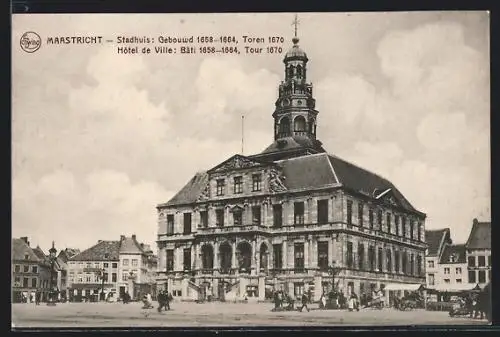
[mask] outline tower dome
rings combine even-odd
[[[307,62],[308,60],[306,53],[298,46],[299,38],[295,37],[292,40],[292,41],[294,45],[292,47],[285,55],[283,62],[287,63],[286,62],[294,60],[301,60]]]

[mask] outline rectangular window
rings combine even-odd
[[[184,271],[188,271],[191,270],[191,249],[189,248],[187,248],[183,250],[183,265]]]
[[[240,176],[236,177],[234,177],[234,193],[237,194],[242,193],[243,191],[243,178]]]
[[[476,283],[476,274],[475,270],[470,270],[469,269],[468,274],[469,283]]]
[[[117,282],[117,273],[112,273],[112,281],[113,283]]]
[[[414,254],[410,254],[410,275],[414,275],[415,274],[415,270],[414,266],[415,268],[414,258]]]
[[[167,271],[173,271],[174,269],[174,250],[172,249],[167,249],[166,252],[166,263]]]
[[[320,241],[322,242],[318,242],[318,266],[321,271],[325,271],[328,270],[328,242]]]
[[[410,220],[410,238],[413,239],[414,239],[414,220]]]
[[[362,243],[358,243],[358,266],[360,270],[364,270],[365,268],[365,251],[364,246]]]
[[[432,286],[435,285],[435,275],[433,274],[428,274],[429,284],[430,285]]]
[[[28,273],[29,271],[29,266],[28,265],[24,265],[24,268],[23,269],[25,273]]]
[[[481,267],[485,267],[486,265],[486,263],[485,256],[478,256],[478,266]]]
[[[190,234],[192,230],[192,218],[191,213],[184,213],[183,216],[183,221],[184,219],[183,226],[183,234]]]
[[[468,266],[471,267],[475,267],[476,265],[476,260],[475,256],[469,256],[468,259]]]
[[[447,284],[451,283],[450,282],[450,279],[444,279],[444,283]]]
[[[462,283],[462,279],[456,279],[456,283],[460,283],[458,284]]]
[[[402,237],[406,237],[406,218],[404,217],[403,216],[401,220],[402,222],[402,227],[401,225],[402,233]]]
[[[371,208],[369,211],[369,225],[370,229],[373,229],[374,227],[374,216],[373,211]]]
[[[252,209],[252,221],[253,225],[261,225],[261,206],[253,206]]]
[[[138,265],[138,259],[132,259],[132,266],[137,267]]]
[[[358,224],[361,228],[363,225],[363,219],[364,207],[362,203],[359,203],[358,206]]]
[[[299,297],[303,295],[304,293],[304,283],[300,282],[296,282],[295,284],[294,282],[294,295],[295,297]]]
[[[38,267],[36,266],[32,266],[32,273],[38,273]]]
[[[434,268],[434,261],[433,260],[429,260],[428,263],[428,268]]]
[[[347,245],[346,260],[346,264],[348,268],[352,268],[354,267],[353,254],[353,243],[349,241],[347,241]]]
[[[390,249],[387,249],[386,252],[386,271],[390,273],[392,273],[392,253]]]
[[[104,273],[103,276],[104,281],[106,282],[110,282],[109,278],[109,274],[108,273]]]
[[[394,270],[397,274],[400,270],[400,256],[399,251],[395,251],[394,254]]]
[[[167,214],[167,235],[173,235],[174,233],[174,216],[173,214],[169,214],[168,216]]]
[[[420,222],[418,222],[417,225],[417,240],[420,241],[421,241],[421,230],[422,230],[421,228],[422,226]]]
[[[252,177],[252,191],[261,191],[261,174],[254,174]]]
[[[92,276],[90,275],[86,275],[86,281],[87,283],[91,283],[92,281]]]
[[[104,268],[109,268],[109,263],[104,263],[103,266],[104,264]]]
[[[462,272],[462,268],[458,267],[456,269],[456,274],[461,274]]]
[[[444,274],[450,274],[450,268],[446,267],[444,269]]]
[[[485,283],[486,281],[486,275],[485,270],[480,270],[478,273],[478,283]]]
[[[29,279],[26,277],[24,278],[23,279],[23,286],[24,288],[28,288],[29,286],[28,281],[29,283]]]
[[[234,209],[232,213],[233,215],[233,225],[236,226],[241,226],[242,224],[242,210],[240,209]]]
[[[294,205],[294,223],[297,224],[304,224],[304,202],[295,202]]]
[[[491,266],[491,255],[489,255],[488,258],[488,266]]]
[[[378,248],[378,271],[382,271],[383,269],[383,250],[382,248]]]
[[[373,246],[369,246],[368,250],[369,266],[370,270],[375,270],[375,247]]]
[[[122,264],[124,266],[128,266],[129,264],[129,259],[123,259]]]
[[[422,257],[423,256],[419,255],[417,257],[417,274],[418,276],[422,275]]]
[[[274,244],[273,247],[273,256],[274,268],[277,269],[282,269],[282,244]]]
[[[206,211],[200,211],[200,223],[202,228],[207,228],[208,226],[208,212]]]
[[[350,226],[352,225],[352,208],[353,202],[351,200],[347,200],[347,225]]]
[[[387,232],[390,233],[391,233],[391,225],[392,227],[391,220],[391,213],[387,213],[386,217],[387,227]]]
[[[114,269],[118,268],[118,263],[112,263],[112,268]]]
[[[400,233],[399,227],[400,221],[400,217],[397,215],[395,215],[395,233],[398,237]]]
[[[20,265],[15,265],[15,272],[18,273],[20,272]]]
[[[129,277],[128,272],[129,271],[125,272],[127,271],[123,271],[122,274],[122,281],[128,281],[128,275]]]
[[[295,243],[294,246],[294,268],[296,272],[303,272],[304,270],[304,244],[302,243]]]
[[[382,210],[378,210],[377,213],[377,220],[378,228],[376,228],[380,231],[384,230],[383,229],[382,224],[382,220],[383,214]]]
[[[32,278],[32,287],[35,288],[37,287],[37,278]]]
[[[403,252],[402,255],[402,270],[403,274],[407,274],[408,272],[408,257],[406,252]]]
[[[221,196],[224,195],[225,182],[224,179],[218,179],[216,182],[216,194],[217,196]]]
[[[318,222],[320,224],[324,224],[328,223],[328,199],[323,199],[325,200],[318,200],[317,202]]]
[[[277,228],[282,226],[282,205],[280,204],[276,204],[278,205],[273,205],[273,227]]]
[[[216,209],[216,226],[219,227],[223,227],[224,225],[224,210],[222,209]]]

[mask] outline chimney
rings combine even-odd
[[[30,244],[28,240],[28,237],[22,237],[19,239],[23,240],[29,247]]]
[[[136,238],[136,235],[134,234],[133,233],[132,238],[135,242]]]
[[[473,225],[477,225],[478,223],[478,222],[477,218],[474,218],[473,221]]]
[[[125,235],[121,235],[120,237],[120,241],[126,240],[125,239]]]

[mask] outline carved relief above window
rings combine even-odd
[[[269,170],[269,187],[271,192],[279,192],[286,191],[287,189],[283,182],[284,178],[277,169],[273,168]]]

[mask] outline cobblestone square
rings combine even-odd
[[[142,309],[142,303],[133,302],[128,304],[116,303],[66,303],[51,307],[44,304],[37,306],[30,304],[13,304],[12,309],[12,326],[21,328],[26,327],[140,327],[205,327],[240,326],[244,327],[263,326],[340,326],[427,325],[486,325],[488,321],[465,318],[450,318],[447,312],[439,312],[419,310],[407,311],[399,311],[391,309],[376,310],[372,309],[362,309],[358,312],[351,312],[344,310],[319,310],[316,305],[311,305],[311,312],[272,312],[273,305],[269,303],[206,303],[200,304],[185,302],[172,302],[171,311],[159,313],[156,309]]]

